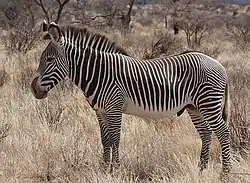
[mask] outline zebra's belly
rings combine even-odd
[[[154,110],[144,109],[144,107],[139,106],[135,104],[131,101],[127,101],[129,102],[126,102],[123,109],[123,113],[132,115],[144,118],[148,118],[155,119],[163,118],[167,117],[174,116],[186,106],[189,104],[191,104],[191,102],[189,101],[186,102],[181,104],[180,105],[170,109],[171,110],[158,110],[160,111]]]

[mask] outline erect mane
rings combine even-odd
[[[88,45],[84,45],[90,48],[104,52],[111,53],[119,53],[124,55],[128,55],[126,51],[114,42],[110,40],[105,36],[97,33],[93,33],[91,32],[86,28],[82,28],[74,26],[63,26],[65,27],[61,27],[61,33],[65,35],[69,33],[71,37],[78,38],[79,40],[79,36],[81,37],[80,39],[89,39]],[[101,45],[105,45],[106,46],[101,46]]]

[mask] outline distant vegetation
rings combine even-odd
[[[248,0],[224,0],[225,3],[240,4],[250,4],[250,1]],[[160,3],[163,1],[161,0],[137,0],[137,3],[140,4],[147,4]]]
[[[248,0],[228,0],[229,3],[240,4],[250,4],[250,1]]]

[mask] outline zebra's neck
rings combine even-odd
[[[70,44],[72,45],[65,45],[65,48],[66,54],[68,58],[67,59],[69,62],[69,76],[70,80],[76,84],[83,91],[86,96],[87,97],[88,97],[92,96],[96,89],[97,91],[99,86],[102,79],[100,79],[106,77],[107,74],[111,74],[110,71],[111,71],[110,66],[109,62],[111,62],[111,60],[109,56],[110,53],[100,52],[102,51],[92,49],[88,47],[80,49],[76,45]]]
[[[90,102],[93,104],[97,101],[96,94],[105,88],[107,84],[110,84],[111,80],[115,78],[111,75],[114,71],[113,67],[115,62],[114,59],[117,56],[128,55],[125,50],[124,50],[106,37],[102,35],[89,32],[86,28],[64,27],[61,30],[61,34],[60,45],[64,48],[65,55],[68,61],[69,70],[69,74],[68,76],[72,82],[73,82],[80,88],[81,88],[85,95],[88,99],[95,98]]]

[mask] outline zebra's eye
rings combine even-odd
[[[54,58],[52,57],[48,57],[46,61],[48,62],[46,63],[50,63],[53,62]]]

